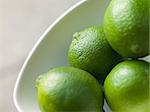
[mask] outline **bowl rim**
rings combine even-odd
[[[23,75],[25,69],[29,61],[33,54],[36,50],[41,42],[43,41],[45,37],[48,33],[48,31],[49,33],[51,29],[52,31],[52,28],[56,25],[67,15],[76,8],[83,4],[84,3],[88,1],[89,0],[80,0],[80,1],[76,3],[67,10],[62,14],[49,26],[48,27],[45,31],[39,38],[29,53],[26,59],[23,64],[19,73],[16,80],[13,92],[13,98],[14,104],[16,108],[19,112],[23,112],[23,111],[19,105],[17,98],[17,96],[19,84]]]

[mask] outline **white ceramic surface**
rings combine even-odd
[[[75,5],[66,12],[53,23],[45,32],[40,38],[30,53],[23,66],[17,80],[14,91],[14,101],[15,105],[19,112],[40,112],[37,102],[35,84],[35,80],[39,74],[43,73],[47,71],[51,68],[59,66],[64,66],[68,65],[67,62],[67,54],[68,48],[72,38],[72,34],[75,32],[79,31],[90,26],[94,25],[98,26],[103,24],[103,18],[106,8],[111,0],[81,0],[80,2]],[[108,112],[109,110],[105,109]],[[106,104],[105,107],[106,108]]]

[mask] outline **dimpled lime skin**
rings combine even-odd
[[[104,90],[107,101],[113,112],[149,112],[149,107],[150,103],[149,92],[150,91],[149,86],[149,82],[150,78],[149,71],[150,67],[148,62],[141,61],[135,60],[131,60],[129,61],[125,61],[120,63],[114,67],[107,77],[104,83]]]
[[[112,0],[105,13],[104,20],[104,31],[106,35],[108,41],[114,50],[115,49],[121,56],[125,57],[136,58],[145,56],[149,54],[149,1],[147,0]]]
[[[102,112],[103,106],[103,101],[102,88],[101,86],[95,78],[87,72],[77,68],[69,67],[57,67],[59,68],[55,68],[44,74],[39,76],[36,81],[36,85],[38,96],[38,101],[42,112]]]
[[[121,60],[121,58],[110,46],[107,41],[102,27],[98,27],[94,26],[89,28],[88,28],[80,32],[75,33],[73,36],[72,42],[69,48],[68,55],[68,60],[70,65],[75,67],[80,68],[91,73],[93,75],[99,80],[103,80],[114,66]]]

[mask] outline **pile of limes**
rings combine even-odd
[[[104,20],[104,26],[93,26],[82,31],[75,33],[68,51],[68,61],[72,67],[60,67],[52,69],[46,73],[39,76],[36,81],[36,85],[38,96],[38,101],[42,112],[103,112],[103,102],[105,97],[107,102],[109,106],[113,112],[150,112],[150,99],[149,97],[150,93],[149,81],[150,77],[149,72],[150,67],[148,62],[137,59],[149,55],[149,0],[112,0],[109,5],[105,13]]]

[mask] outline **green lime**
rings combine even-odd
[[[125,57],[136,58],[145,56],[149,54],[149,0],[112,0],[106,11],[104,19],[104,31],[106,35],[106,37],[108,41],[114,50],[116,50],[121,56]]]
[[[98,27],[94,26],[96,27],[91,27],[84,30],[80,32],[75,33],[73,36],[72,42],[69,49],[68,54],[68,60],[71,66],[77,67],[89,72],[97,78],[98,80],[103,79],[105,78],[114,65],[118,63],[119,62],[121,58],[110,46],[107,41],[102,27]]]
[[[149,84],[150,77],[149,72],[149,63],[144,61],[133,60],[129,60],[120,63],[114,67],[107,77],[104,83],[104,90],[107,101],[113,112],[149,112],[149,107],[150,103],[149,92],[150,91]]]
[[[103,106],[103,99],[102,90],[101,86],[95,78],[87,72],[77,68],[69,67],[58,67],[60,68],[55,68],[42,75],[37,78],[36,82],[36,86],[38,94],[38,101],[42,112],[102,112]]]

